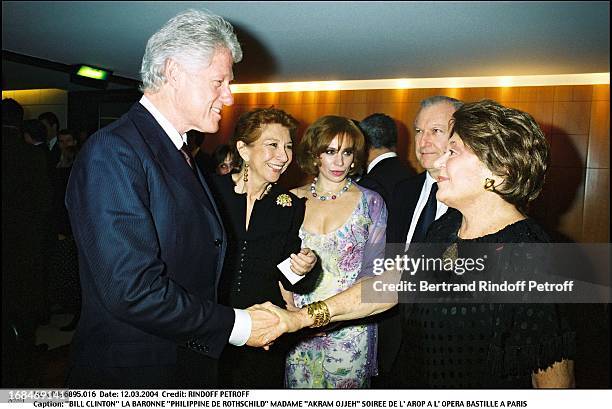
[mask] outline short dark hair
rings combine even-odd
[[[348,174],[352,176],[360,173],[365,163],[365,138],[357,125],[350,119],[339,116],[328,115],[320,118],[310,125],[307,129],[302,140],[297,149],[296,155],[299,166],[306,173],[310,175],[317,175],[320,164],[320,155],[326,150],[333,139],[337,136],[344,136],[349,138],[353,142],[354,160],[355,165]]]
[[[77,136],[73,131],[73,130],[65,128],[66,129],[63,129],[59,130],[58,134],[58,138],[61,135],[70,135],[72,138],[74,142],[78,144],[79,141]]]
[[[388,148],[394,148],[397,144],[397,126],[394,120],[386,114],[380,113],[375,113],[365,118],[359,123],[359,127],[362,131],[370,146],[374,148],[379,148],[383,147]]]
[[[23,122],[24,110],[22,106],[15,100],[11,98],[2,99],[2,124],[5,125],[16,126],[21,127]]]
[[[46,142],[46,129],[44,125],[40,120],[36,119],[30,119],[23,122],[23,132],[29,134],[33,141],[38,142]]]
[[[214,151],[212,156],[215,166],[216,167],[223,163],[228,154],[232,154],[232,150],[230,146],[227,144],[221,144],[216,147]],[[232,156],[232,160],[235,161],[234,157]]]
[[[241,167],[243,161],[238,152],[237,146],[237,142],[241,141],[248,145],[257,141],[263,132],[263,126],[269,124],[279,124],[288,129],[292,141],[295,142],[298,125],[298,121],[289,114],[282,110],[270,107],[271,108],[259,108],[243,113],[239,118],[234,133],[230,139],[230,144],[233,158],[237,165]]]
[[[530,114],[504,106],[492,100],[481,100],[481,101],[465,104],[453,114],[451,134],[456,133],[470,150],[495,174],[504,177],[504,184],[496,189],[496,193],[508,202],[516,206],[519,211],[525,212],[528,204],[537,198],[542,189],[550,159],[548,143],[543,132]]]
[[[52,112],[48,111],[43,113],[38,116],[38,119],[42,121],[46,121],[50,126],[54,126],[55,125],[57,131],[59,132],[60,126],[59,121],[56,115]]]

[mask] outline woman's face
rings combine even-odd
[[[219,175],[225,175],[231,172],[233,168],[234,164],[233,163],[231,154],[228,154],[225,158],[223,162],[218,165],[216,169],[216,173]]]
[[[348,136],[337,135],[330,143],[327,148],[319,157],[321,164],[319,167],[319,178],[325,178],[332,182],[337,183],[343,181],[347,176],[351,168],[354,158],[353,143],[352,139]]]
[[[488,193],[484,188],[485,179],[492,176],[491,172],[463,142],[457,134],[453,134],[449,140],[446,151],[440,158],[435,161],[434,166],[440,171],[437,178],[438,186],[437,199],[448,205],[459,209],[467,204],[473,204],[482,195]]]
[[[293,155],[293,145],[288,128],[278,124],[267,124],[263,126],[261,136],[252,144],[244,147],[246,156],[242,157],[249,163],[248,174],[249,180],[253,179],[254,182],[265,182],[272,183],[277,182],[281,174],[285,171],[292,161]]]

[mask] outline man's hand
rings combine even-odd
[[[273,342],[277,338],[284,333],[281,328],[279,316],[265,307],[273,304],[267,302],[263,305],[257,304],[250,307],[247,310],[251,318],[252,322],[251,334],[246,344],[250,346],[257,347],[267,346]]]
[[[317,260],[317,256],[311,249],[307,248],[302,248],[299,253],[290,255],[291,261],[291,270],[296,274],[302,276],[312,270],[315,265]]]

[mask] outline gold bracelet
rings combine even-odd
[[[314,322],[311,327],[320,327],[329,324],[331,318],[328,307],[324,301],[318,301],[307,305],[307,312],[310,318],[312,318]]]

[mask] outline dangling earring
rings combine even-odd
[[[249,166],[247,162],[245,162],[244,167],[243,181],[246,183],[247,181],[248,183],[248,168]]]
[[[484,188],[485,190],[494,192],[496,191],[495,186],[495,180],[488,178],[486,178],[485,181]]]

